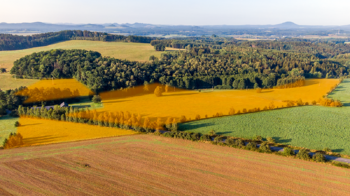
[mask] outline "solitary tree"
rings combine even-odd
[[[157,86],[155,90],[154,89],[154,94],[158,97],[162,96],[162,90],[160,86]]]

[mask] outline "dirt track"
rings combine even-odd
[[[298,195],[302,194],[315,195],[347,195],[350,191],[350,170],[327,165],[271,155],[195,142],[145,135],[121,137],[30,147],[0,151],[0,195],[101,195],[239,195]]]

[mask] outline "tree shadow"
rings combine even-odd
[[[225,132],[216,132],[216,134],[221,135],[233,133],[228,131],[227,131]]]
[[[24,138],[23,141],[24,145],[40,144],[45,143],[57,141],[58,139],[66,137],[67,136],[59,136],[48,135],[44,136],[34,137]]]
[[[288,143],[292,141],[292,139],[281,139],[281,137],[272,137],[275,141],[277,143]]]
[[[33,124],[28,124],[22,125],[19,127],[31,126],[35,125],[39,125],[43,123],[35,123]]]
[[[112,103],[116,103],[127,102],[131,100],[124,100],[122,101],[103,101],[103,104]]]
[[[332,149],[332,153],[333,152],[339,153],[344,151],[344,149]]]
[[[201,123],[199,124],[195,123],[188,123],[184,124],[179,124],[179,128],[177,128],[181,131],[185,131],[186,129],[186,131],[195,129],[203,127],[211,126],[215,124],[213,123]]]
[[[308,83],[303,86],[308,86],[312,85],[319,84],[319,82],[313,81],[309,81]]]
[[[187,93],[185,94],[163,94],[163,96],[184,96],[196,94],[198,93]]]
[[[267,90],[265,91],[260,92],[262,93],[269,93],[274,91],[272,90]]]

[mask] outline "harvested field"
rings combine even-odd
[[[350,190],[350,170],[336,167],[326,164],[322,164],[295,159],[225,147],[176,139],[166,138],[148,135],[139,135],[116,138],[111,138],[52,145],[13,149],[0,151],[0,195],[7,195],[101,195],[271,195],[271,192],[275,195],[346,195]]]
[[[242,112],[244,108],[248,110],[258,107],[262,109],[272,103],[277,107],[285,107],[286,105],[285,100],[291,100],[295,101],[302,98],[302,101],[311,103],[312,101],[317,100],[327,93],[333,87],[340,82],[338,79],[312,79],[310,80],[306,80],[306,85],[302,87],[282,89],[267,89],[262,91],[262,93],[257,93],[256,90],[237,90],[207,91],[200,92],[194,91],[171,92],[165,93],[161,97],[157,97],[153,94],[116,99],[111,98],[107,93],[101,95],[104,106],[104,108],[96,111],[101,112],[128,111],[131,113],[140,114],[144,117],[150,117],[151,120],[156,120],[157,117],[163,118],[164,121],[168,117],[173,117],[178,118],[183,115],[194,120],[196,115],[200,115],[202,119],[206,115],[210,117],[219,112],[227,115],[231,107],[235,108],[236,113],[239,109]],[[107,101],[104,97],[108,97]]]
[[[38,119],[20,117],[20,121],[21,126],[17,128],[17,132],[23,136],[24,140],[24,145],[27,146],[40,145],[53,143],[68,142],[72,141],[94,139],[96,138],[111,137],[137,134],[137,132],[126,130],[114,128],[95,126],[84,124],[79,123],[65,122],[52,120]]]

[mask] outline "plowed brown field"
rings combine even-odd
[[[350,170],[336,167],[329,165],[303,161],[295,159],[219,146],[182,140],[146,135],[136,135],[123,137],[102,139],[5,150],[0,151],[0,195],[106,195],[306,195],[347,195],[350,191]]]

